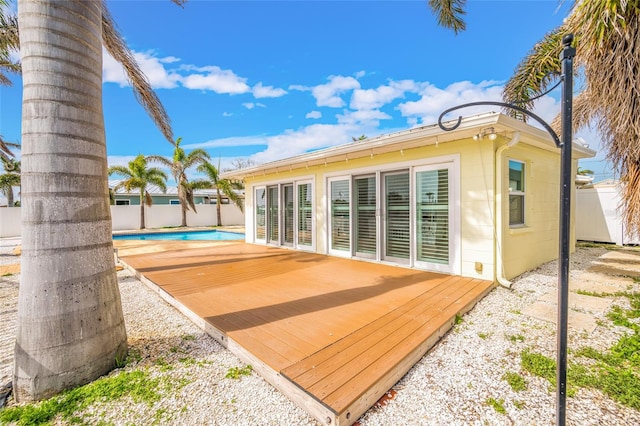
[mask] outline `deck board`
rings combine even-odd
[[[456,314],[472,306],[494,286],[491,282],[380,264],[242,243],[200,246],[194,250],[183,244],[176,250],[144,254],[122,255],[122,260],[192,313],[205,321],[243,354],[265,366],[264,375],[324,424],[328,421],[325,412],[334,416],[331,425],[351,423],[377,400],[450,327]]]

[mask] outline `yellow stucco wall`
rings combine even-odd
[[[502,170],[503,200],[501,204],[504,220],[502,224],[503,236],[503,246],[495,248],[503,258],[505,278],[511,279],[544,263],[557,258],[559,243],[560,152],[551,152],[523,144],[519,144],[505,151],[501,159]],[[508,183],[508,163],[510,159],[525,162],[525,226],[517,228],[509,226]],[[572,221],[572,251],[575,247],[573,220]],[[574,160],[572,177],[576,175],[577,161]],[[572,211],[575,205],[575,194],[572,198]]]
[[[494,180],[494,145],[488,141],[475,142],[472,138],[458,141],[409,149],[397,150],[392,152],[322,165],[245,178],[246,185],[247,241],[252,241],[252,231],[253,187],[294,181],[309,178],[313,179],[315,199],[315,251],[319,253],[327,253],[327,238],[328,234],[326,217],[327,211],[326,187],[327,177],[339,174],[356,174],[362,171],[384,171],[393,170],[395,164],[405,168],[408,163],[414,166],[432,164],[440,159],[450,160],[454,156],[458,159],[459,187],[459,234],[459,263],[456,268],[461,275],[494,280],[494,196],[493,192]],[[458,179],[454,174],[453,179]]]

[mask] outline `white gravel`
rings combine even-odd
[[[520,312],[543,294],[555,288],[558,264],[551,262],[518,278],[511,289],[497,288],[477,304],[475,308],[394,386],[395,396],[383,405],[373,407],[358,421],[362,426],[379,425],[544,425],[555,423],[555,392],[546,381],[523,372],[520,366],[520,353],[527,348],[555,358],[556,330],[552,324],[527,317]],[[120,425],[136,424],[213,425],[317,425],[315,421],[255,373],[235,379],[224,378],[231,367],[244,367],[240,361],[140,282],[127,270],[118,273],[130,347],[139,359],[130,363],[124,370],[143,369],[168,384],[161,399],[152,405],[125,400],[95,404],[85,412],[85,421],[89,424],[104,422]],[[580,389],[575,396],[567,399],[567,423],[571,425],[623,425],[640,424],[640,412],[621,406],[596,390]],[[586,344],[605,350],[625,331],[613,325],[601,315],[597,330],[588,335],[570,329],[569,348],[574,349]],[[18,281],[17,276],[0,278],[0,309],[7,312],[2,321],[11,322],[10,310],[15,309]],[[572,257],[572,275],[576,276],[605,250],[581,248]],[[519,372],[529,385],[526,390],[515,393],[503,378],[504,372]],[[490,399],[502,400],[507,413],[500,414],[486,402]],[[9,378],[11,368],[1,354],[0,378]],[[625,298],[614,302],[624,306]]]

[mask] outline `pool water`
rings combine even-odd
[[[160,240],[201,241],[221,241],[244,240],[245,236],[243,233],[238,233],[214,230],[208,231],[194,231],[172,232],[160,233],[138,234],[114,235],[113,240]]]

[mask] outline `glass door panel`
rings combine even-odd
[[[356,255],[371,258],[375,258],[377,253],[377,228],[376,213],[377,201],[376,196],[377,192],[376,187],[376,180],[375,176],[370,176],[366,177],[358,177],[354,179],[355,212],[354,225],[355,249]]]
[[[311,183],[303,183],[301,184],[297,184],[298,200],[298,220],[297,245],[312,247],[313,243],[313,196]]]
[[[267,221],[267,243],[280,244],[279,235],[279,209],[278,186],[271,186],[267,188],[267,204],[268,208]]]
[[[259,188],[255,190],[255,198],[254,202],[255,208],[255,239],[258,240],[265,241],[266,237],[266,217],[265,213],[266,201],[266,192],[264,188]]]
[[[349,180],[346,179],[342,180],[330,181],[331,203],[331,241],[330,246],[332,250],[346,251],[350,253],[351,249],[350,236],[350,201]]]
[[[283,193],[282,207],[283,209],[283,245],[292,246],[294,241],[294,201],[293,184],[287,184],[282,187]]]
[[[384,209],[385,213],[384,230],[385,243],[384,244],[384,258],[404,263],[408,263],[410,256],[410,203],[409,172],[400,172],[402,173],[385,174],[383,179],[384,183]]]
[[[450,265],[450,192],[449,171],[448,167],[434,170],[417,171],[416,177],[416,261],[429,264],[437,264]]]

